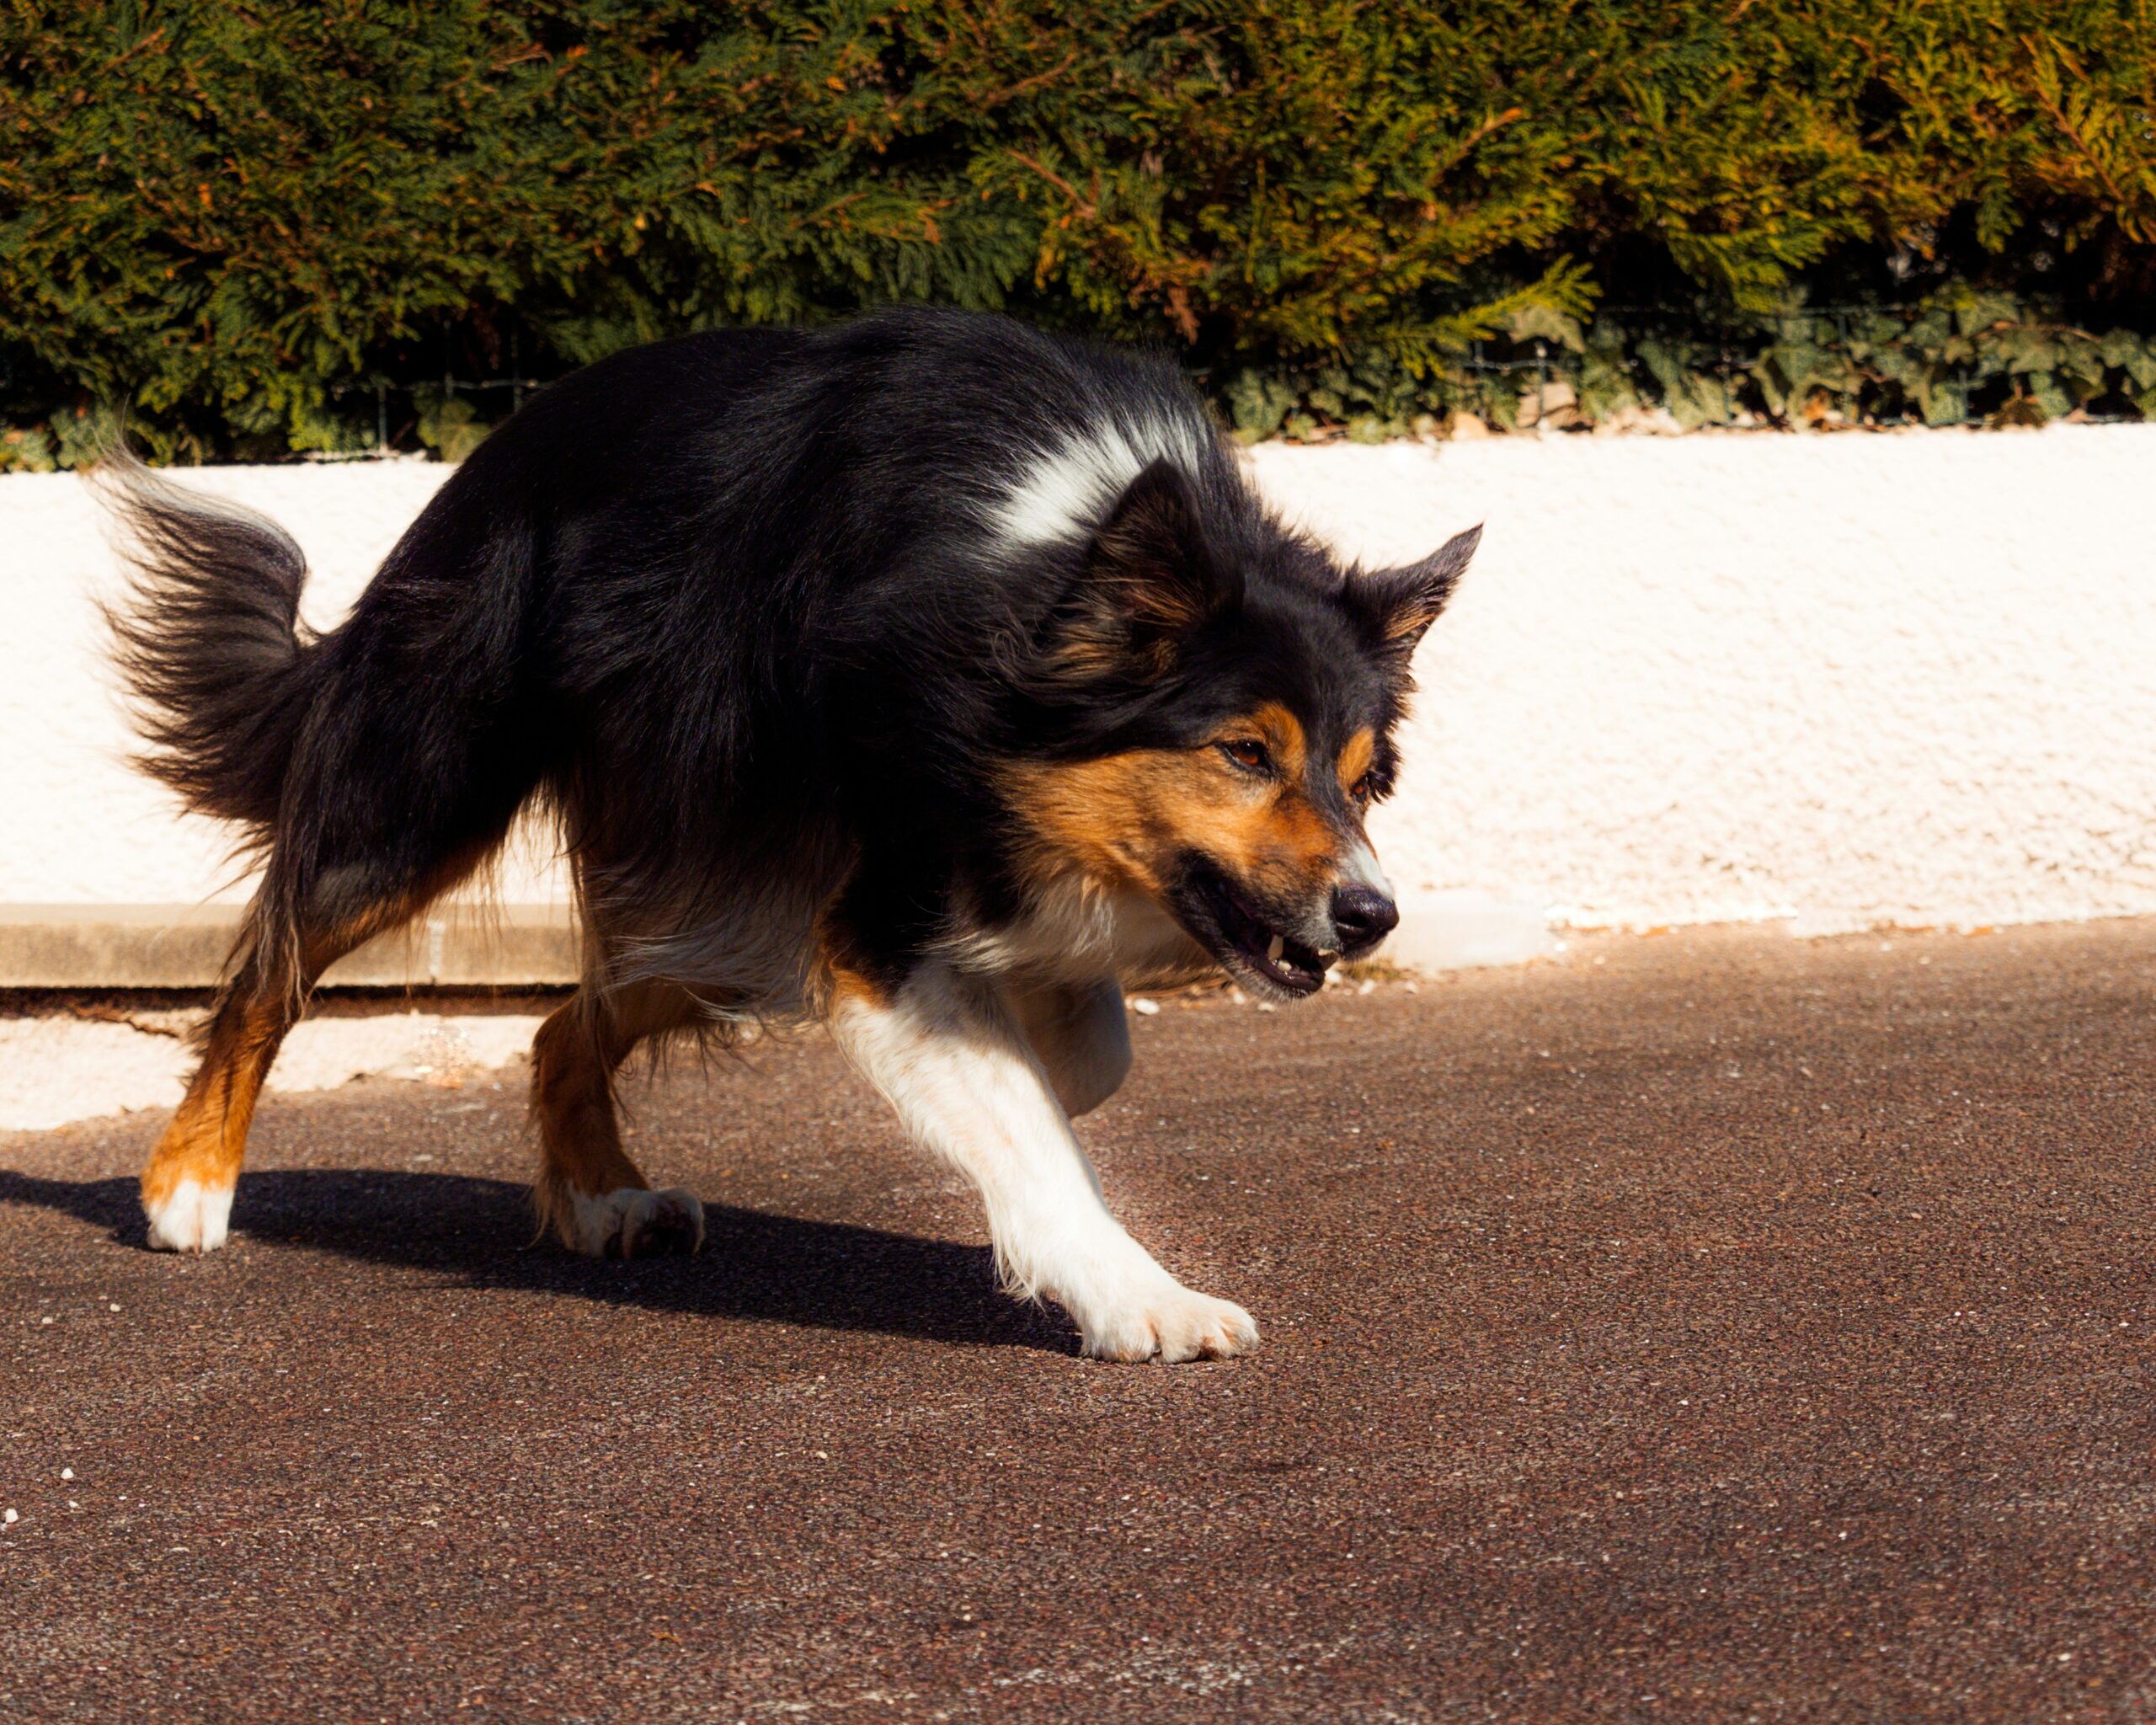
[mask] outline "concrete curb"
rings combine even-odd
[[[0,905],[0,986],[56,988],[195,988],[214,985],[241,922],[241,907],[232,905]],[[578,939],[574,920],[565,906],[449,907],[408,928],[376,939],[332,967],[323,980],[326,986],[394,987],[547,986],[574,984],[578,975]]]
[[[241,908],[234,905],[0,905],[0,988],[201,988],[214,985],[240,925]],[[574,985],[579,974],[575,918],[565,905],[530,905],[486,907],[451,905],[411,927],[376,939],[330,969],[323,985],[332,987],[519,987]],[[1378,956],[1401,969],[1422,974],[1528,961],[1555,949],[1540,908],[1467,893],[1411,895],[1403,905],[1403,924]]]
[[[1546,914],[1539,905],[1466,891],[1438,891],[1402,895],[1401,925],[1377,954],[1381,959],[1406,971],[1428,974],[1488,966],[1522,964],[1557,950]]]

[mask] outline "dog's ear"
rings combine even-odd
[[[1428,557],[1412,565],[1357,575],[1349,582],[1348,596],[1372,623],[1384,642],[1402,654],[1410,653],[1443,610],[1477,547],[1482,530],[1479,525],[1454,537]]]
[[[1091,537],[1081,576],[1049,625],[1046,643],[1050,663],[1064,676],[1138,667],[1163,671],[1172,663],[1181,640],[1241,602],[1241,574],[1217,561],[1205,541],[1201,512],[1186,478],[1171,461],[1157,458],[1129,483]]]

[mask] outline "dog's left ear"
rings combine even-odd
[[[1384,642],[1403,653],[1411,652],[1443,610],[1477,547],[1483,530],[1479,525],[1454,537],[1430,556],[1414,564],[1356,576],[1348,587],[1350,598],[1374,623]]]
[[[1142,633],[1184,633],[1231,606],[1241,598],[1241,578],[1217,565],[1206,543],[1198,506],[1183,473],[1167,458],[1156,459],[1131,481],[1097,531],[1088,553],[1087,586]]]
[[[1092,536],[1081,574],[1047,630],[1048,668],[1059,676],[1082,676],[1134,668],[1162,672],[1172,664],[1182,639],[1239,604],[1243,593],[1240,573],[1217,562],[1206,542],[1199,507],[1185,476],[1171,461],[1156,459],[1129,483]]]

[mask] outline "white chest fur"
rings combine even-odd
[[[947,955],[960,969],[1042,982],[1086,982],[1111,977],[1128,988],[1176,986],[1218,974],[1218,964],[1165,911],[1141,894],[1104,888],[1073,876],[1051,887],[1015,922],[960,936],[948,944]]]

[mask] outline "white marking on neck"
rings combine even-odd
[[[1199,430],[1187,421],[1165,417],[1150,417],[1134,422],[1102,422],[1036,457],[1018,472],[1006,494],[992,505],[991,518],[996,534],[1006,542],[1021,544],[1051,543],[1091,534],[1134,479],[1156,459],[1167,458],[1193,475],[1203,460]]]
[[[1134,891],[1107,888],[1072,873],[1040,891],[1020,919],[995,930],[966,929],[941,944],[942,956],[960,969],[980,975],[1028,977],[1037,980],[1090,981],[1107,975],[1130,985],[1164,985],[1196,980],[1217,969],[1217,963],[1161,907]]]

